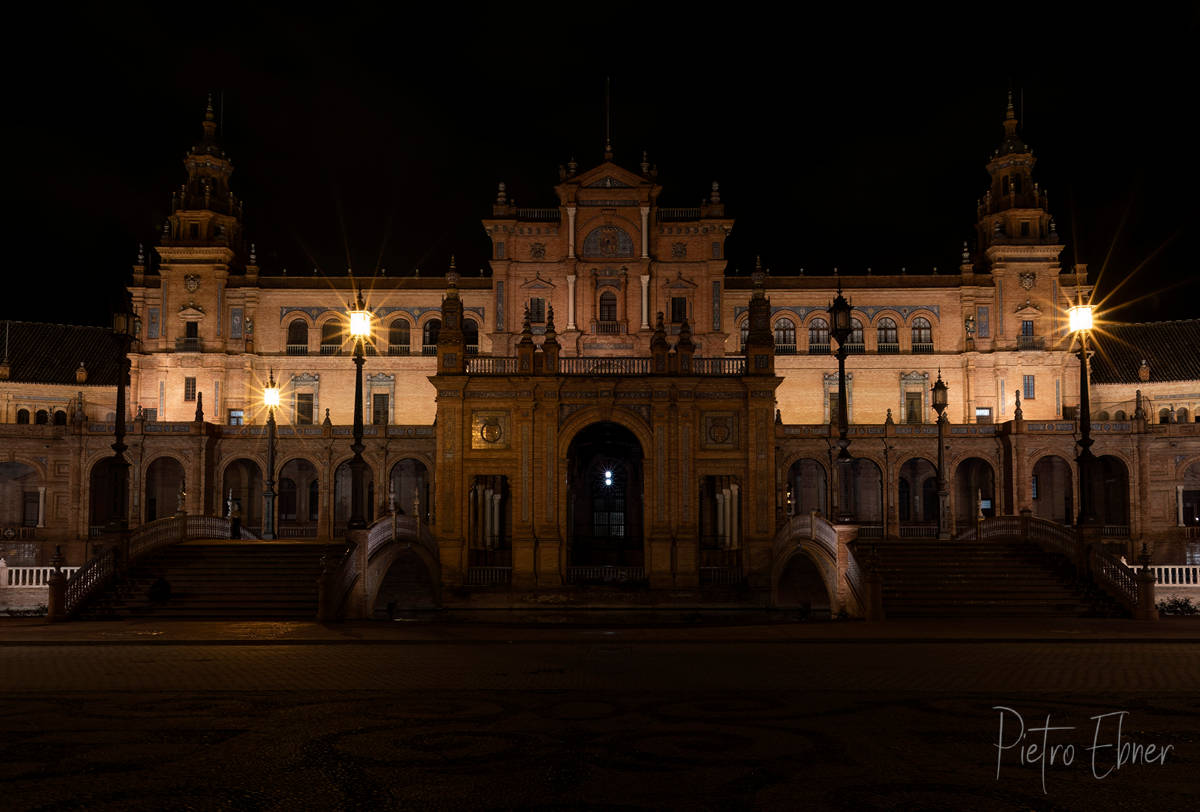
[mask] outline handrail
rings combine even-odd
[[[1138,582],[1133,570],[1098,546],[1094,546],[1090,551],[1089,560],[1089,568],[1098,584],[1111,596],[1119,601],[1129,611],[1136,612],[1138,605]]]

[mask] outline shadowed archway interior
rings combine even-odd
[[[628,429],[614,422],[601,422],[589,426],[576,435],[568,450],[569,503],[571,533],[569,557],[570,564],[576,566],[601,565],[640,566],[644,563],[643,540],[643,452],[638,440]]]

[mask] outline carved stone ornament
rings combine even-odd
[[[719,444],[723,444],[728,441],[731,431],[728,418],[714,418],[710,423],[708,430],[709,439],[713,442]]]
[[[686,258],[687,252],[687,247],[685,242],[676,242],[672,244],[671,253],[672,258],[679,259]]]
[[[1018,274],[1021,287],[1030,291],[1036,282],[1036,274],[1032,272]]]
[[[968,315],[964,322],[964,327],[968,338],[973,337],[976,327],[975,317]]]
[[[193,274],[187,274],[184,278],[185,288],[190,293],[197,291],[200,285],[200,279],[199,275]]]
[[[494,444],[500,440],[502,436],[502,428],[497,417],[490,417],[485,419],[480,430],[481,439],[490,444]]]
[[[532,259],[545,259],[546,253],[546,247],[544,243],[538,242],[533,242],[530,247],[530,251]]]

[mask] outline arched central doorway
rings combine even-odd
[[[589,426],[577,434],[568,448],[569,525],[571,532],[568,560],[571,566],[613,565],[618,566],[643,566],[643,451],[636,437],[627,428],[612,422],[601,422]]]

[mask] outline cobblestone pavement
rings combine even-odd
[[[0,796],[5,809],[663,809],[690,809],[985,810],[1192,809],[1200,781],[1200,647],[1190,643],[796,643],[786,642],[628,643],[597,630],[597,640],[506,643],[501,632],[491,643],[222,645],[11,645],[0,647]],[[1015,749],[999,753],[999,705],[1011,707],[1029,729],[1051,717],[1051,744],[1073,745],[1071,764],[1047,763],[1043,792],[1041,763],[1021,764]],[[1094,716],[1122,711],[1122,742],[1172,747],[1164,764],[1124,764],[1101,779],[1093,775]],[[1117,717],[1103,718],[1099,743],[1115,743]],[[1096,750],[1099,775],[1116,763],[1114,748]],[[1008,713],[1006,740],[1018,722]]]

